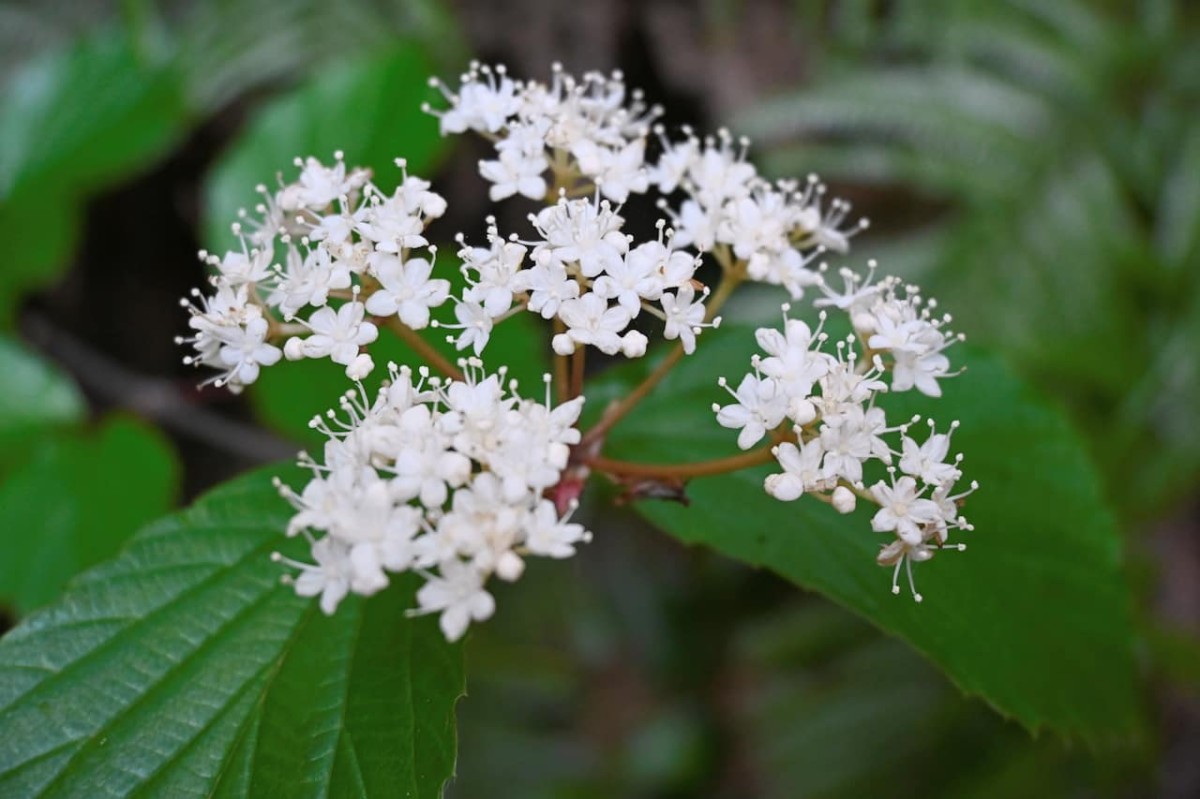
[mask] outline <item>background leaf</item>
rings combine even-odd
[[[44,440],[28,461],[15,470],[0,485],[0,546],[6,554],[0,561],[0,598],[22,614],[55,599],[72,576],[114,555],[136,530],[171,507],[178,481],[178,466],[171,447],[155,429],[131,420],[115,419],[92,435]]]
[[[189,118],[176,70],[151,60],[120,32],[105,32],[91,37],[64,51],[53,51],[27,65],[10,80],[0,96],[0,232],[6,241],[5,268],[0,271],[0,327],[7,324],[20,293],[53,280],[74,246],[78,223],[77,203],[89,192],[121,175],[146,167],[179,136]]]
[[[846,519],[816,501],[775,502],[760,487],[769,467],[694,481],[689,487],[691,507],[642,501],[636,510],[683,541],[706,544],[731,557],[767,567],[805,587],[819,591],[904,639],[939,665],[965,692],[978,695],[1034,730],[1044,726],[1095,741],[1127,736],[1137,730],[1139,719],[1129,592],[1120,570],[1120,541],[1091,465],[1063,417],[1045,405],[996,360],[972,352],[967,373],[946,382],[944,399],[927,402],[907,394],[888,398],[884,404],[893,420],[919,412],[962,422],[953,446],[966,454],[965,475],[983,484],[965,509],[976,530],[959,538],[970,542],[967,553],[944,554],[917,570],[924,604],[889,594],[887,573],[873,562],[882,538],[870,531],[867,508]],[[712,375],[735,376],[745,372],[755,342],[750,329],[723,330],[706,338],[699,356],[686,359],[654,394],[612,432],[607,452],[631,460],[681,462],[735,452],[732,433],[717,426],[707,408],[721,397]]]
[[[393,162],[396,157],[407,157],[410,171],[428,179],[443,146],[435,118],[419,110],[429,91],[427,81],[434,69],[423,49],[411,42],[402,43],[382,55],[329,68],[309,83],[266,104],[214,169],[206,187],[207,238],[214,248],[224,249],[237,242],[228,229],[240,208],[251,207],[260,199],[254,190],[257,184],[276,185],[276,175],[282,173],[289,181],[297,174],[292,159],[311,155],[328,162],[336,149],[344,152],[347,165],[372,167],[376,184],[387,191],[398,183],[401,173]]]
[[[433,618],[405,620],[402,609],[412,604],[411,584],[403,581],[367,602],[351,597],[333,618],[321,616],[316,604],[279,585],[280,567],[267,557],[277,546],[296,554],[303,542],[283,539],[288,509],[271,485],[269,472],[259,472],[218,489],[188,510],[144,529],[119,558],[82,576],[59,603],[35,615],[0,640],[0,725],[6,745],[0,751],[0,793],[6,796],[296,796],[300,795],[436,797],[453,768],[455,748],[453,708],[464,687],[460,648],[445,643]]]
[[[67,376],[11,338],[0,335],[0,372],[3,376],[3,388],[0,392],[0,468],[10,463],[17,453],[20,444],[36,437],[53,428],[81,422],[85,414],[86,407],[77,387]]]

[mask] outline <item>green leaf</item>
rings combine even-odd
[[[9,198],[24,190],[43,190],[47,183],[77,186],[90,186],[144,163],[147,155],[161,152],[178,135],[185,114],[177,75],[168,68],[148,61],[125,36],[113,33],[85,40],[70,50],[52,54],[30,65],[15,78],[0,103],[0,197]]]
[[[0,324],[6,324],[20,293],[53,279],[66,259],[78,231],[77,204],[85,194],[159,156],[181,133],[188,118],[177,73],[168,67],[148,61],[124,35],[104,32],[81,42],[69,50],[50,53],[27,66],[9,83],[0,99],[0,232],[6,241],[5,268],[0,271]]]
[[[255,89],[323,71],[345,59],[347,53],[362,54],[388,51],[400,38],[414,38],[426,44],[443,65],[461,65],[469,56],[451,9],[439,0],[346,0],[334,4],[307,0],[267,3],[257,0],[225,0],[219,3],[196,3],[166,21],[178,41],[179,59],[195,106],[215,110]]]
[[[53,428],[80,422],[85,415],[85,404],[76,386],[66,375],[10,337],[0,336],[0,373],[3,377],[0,393],[0,467],[18,450],[17,444]]]
[[[253,206],[260,199],[254,190],[258,184],[275,185],[277,174],[294,177],[293,159],[312,155],[328,162],[334,151],[343,150],[348,165],[372,167],[376,184],[386,189],[397,184],[401,172],[393,165],[397,157],[407,158],[410,171],[427,178],[443,146],[435,118],[419,110],[429,91],[427,80],[434,70],[423,50],[413,43],[403,43],[386,54],[324,71],[318,78],[266,105],[215,167],[206,189],[207,240],[220,250],[235,243],[229,228],[240,208]]]
[[[139,527],[170,509],[178,480],[178,468],[169,444],[154,430],[139,423],[119,419],[112,421],[92,436],[44,441],[31,460],[10,474],[0,486],[0,546],[6,554],[0,561],[0,599],[23,613],[54,600],[72,576],[114,555]]]
[[[445,643],[433,618],[406,619],[403,610],[412,603],[411,583],[403,581],[366,602],[351,597],[332,618],[279,583],[280,568],[268,558],[273,548],[299,555],[304,542],[282,537],[288,510],[271,485],[269,472],[259,472],[216,490],[188,510],[149,526],[118,558],[82,576],[61,602],[34,616],[0,640],[0,790],[4,796],[437,796],[453,768],[455,755],[454,704],[463,691],[462,648]]]
[[[944,554],[916,570],[925,603],[890,595],[888,573],[873,562],[883,539],[869,529],[870,511],[864,507],[847,519],[811,498],[783,504],[767,496],[761,486],[770,466],[691,482],[689,508],[657,501],[637,504],[640,513],[683,541],[708,545],[731,557],[767,567],[806,588],[819,591],[907,641],[941,667],[964,692],[983,697],[998,710],[1035,730],[1044,726],[1095,741],[1134,734],[1141,720],[1134,663],[1129,591],[1122,575],[1120,539],[1093,469],[1065,419],[1026,388],[997,360],[972,352],[967,373],[945,383],[945,397],[934,402],[909,394],[890,397],[883,404],[894,420],[922,411],[946,424],[957,418],[963,425],[954,437],[955,449],[964,452],[966,476],[983,484],[964,510],[977,529],[961,537],[970,544],[967,552]],[[697,356],[686,359],[653,395],[613,431],[606,451],[613,456],[646,461],[685,462],[735,453],[734,435],[718,426],[707,408],[723,398],[715,383],[716,375],[736,376],[747,371],[754,340],[749,328],[723,330],[706,335]],[[616,375],[589,396],[596,407],[629,384]]]

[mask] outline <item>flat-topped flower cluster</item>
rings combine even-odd
[[[371,372],[375,364],[362,348],[376,340],[379,327],[368,317],[393,317],[413,331],[430,325],[430,311],[448,300],[450,281],[432,277],[435,249],[424,237],[425,226],[446,211],[446,202],[422,179],[408,175],[403,160],[396,161],[404,177],[390,195],[375,186],[367,169],[347,169],[340,151],[330,167],[313,158],[297,159],[298,179],[273,191],[259,185],[262,203],[232,226],[240,247],[219,257],[202,251],[201,256],[214,270],[212,296],[193,292],[198,303],[184,302],[191,312],[192,337],[179,340],[195,346],[188,362],[221,370],[211,381],[237,391],[257,380],[261,367],[275,365],[283,355],[290,360],[327,358],[346,367],[347,376],[358,380]],[[273,341],[284,341],[282,351]]]
[[[423,368],[415,381],[410,368],[389,365],[390,376],[373,401],[360,384],[341,399],[340,410],[314,419],[311,425],[327,436],[322,461],[303,459],[313,476],[299,493],[281,483],[277,485],[297,510],[287,534],[307,537],[315,565],[276,556],[300,571],[294,586],[302,596],[320,595],[321,609],[330,614],[349,592],[370,596],[388,585],[388,574],[415,570],[427,581],[417,594],[418,612],[437,612],[447,639],[460,638],[470,622],[489,618],[495,604],[485,585],[491,576],[512,582],[521,576],[526,556],[565,558],[574,554],[576,544],[590,539],[590,534],[542,494],[558,481],[581,434],[575,426],[583,403],[582,397],[551,408],[548,386],[544,403],[518,396],[515,381],[505,384],[504,370],[486,376],[477,360],[463,361],[464,379],[443,381]]]
[[[330,614],[348,593],[376,593],[392,573],[414,571],[425,577],[415,612],[440,612],[443,632],[452,640],[494,610],[487,580],[519,578],[526,556],[567,557],[590,535],[569,514],[590,470],[650,487],[776,460],[783,470],[765,480],[766,493],[785,501],[809,494],[849,513],[862,500],[879,506],[871,526],[894,536],[877,558],[898,573],[947,546],[949,531],[971,529],[958,512],[959,457],[949,460],[950,434],[931,430],[922,442],[908,434],[915,420],[891,426],[876,399],[884,392],[916,390],[935,398],[952,372],[945,350],[958,339],[913,286],[842,270],[843,288],[830,286],[822,254],[845,252],[866,221],[848,222],[849,204],[828,198],[819,179],[768,181],[747,159],[747,144],[724,131],[702,138],[686,127],[673,136],[657,121],[662,112],[626,87],[621,74],[572,76],[556,66],[548,83],[513,80],[503,68],[473,64],[455,89],[434,79],[446,103],[427,108],[446,135],[473,131],[495,147],[477,166],[495,203],[518,195],[541,204],[524,232],[502,232],[495,216],[488,216],[482,243],[457,235],[457,268],[439,264],[427,227],[447,212],[447,202],[398,158],[398,187],[388,192],[363,168],[347,166],[341,152],[330,163],[298,158],[295,179],[257,188],[261,201],[231,226],[238,246],[220,256],[200,253],[213,272],[210,291],[184,301],[191,314],[188,363],[216,369],[209,381],[238,392],[282,359],[327,358],[341,365],[356,386],[318,427],[328,438],[321,461],[303,457],[313,477],[301,491],[280,487],[297,509],[288,534],[307,536],[315,564],[290,560],[298,593],[319,596]],[[760,328],[755,335],[763,352],[731,392],[736,402],[716,409],[719,424],[739,430],[738,445],[747,451],[769,436],[766,448],[704,464],[629,464],[602,457],[604,436],[682,357],[696,352],[731,292],[747,281],[780,286],[795,303],[812,293],[817,309],[845,314],[851,333],[838,342],[785,312],[782,329]],[[545,319],[561,397],[557,407],[518,397],[503,365],[489,374],[480,362],[498,323],[523,312]],[[657,334],[674,346],[629,396],[614,403],[584,436],[578,427],[588,349],[610,356],[643,357]],[[372,398],[361,384],[376,367],[369,350],[383,328],[393,331],[443,376],[392,364],[382,390]],[[652,195],[661,214],[654,233],[640,240],[628,232],[624,204],[636,195]],[[417,332],[432,327],[472,358],[452,363]],[[719,268],[720,282],[711,288],[698,278],[703,262]]]
[[[778,500],[793,501],[807,493],[827,501],[841,513],[851,513],[860,496],[881,506],[872,520],[873,530],[896,535],[877,556],[880,565],[894,565],[892,590],[897,593],[900,568],[905,565],[913,598],[922,601],[912,579],[911,563],[928,560],[947,544],[950,529],[973,529],[958,512],[958,502],[977,487],[954,496],[954,485],[961,477],[961,454],[950,461],[950,434],[938,434],[931,419],[929,436],[921,444],[907,434],[919,416],[890,427],[884,409],[875,402],[882,393],[916,390],[935,398],[942,394],[938,381],[951,376],[944,349],[961,338],[945,331],[950,317],[935,318],[915,286],[903,286],[893,277],[874,283],[875,264],[871,262],[867,279],[843,269],[844,290],[838,293],[821,280],[822,297],[813,304],[845,313],[853,332],[827,351],[828,335],[786,315],[791,307],[784,305],[783,329],[758,328],[755,338],[767,357],[753,356],[750,371],[733,390],[722,377],[720,381],[736,402],[713,408],[721,426],[740,430],[737,444],[746,450],[769,434],[777,442],[771,451],[783,472],[767,476],[763,488]],[[890,479],[865,486],[865,466],[872,460],[885,466]],[[899,450],[887,441],[889,434],[898,438]],[[899,474],[892,463],[898,456]],[[827,311],[820,313],[823,326]]]

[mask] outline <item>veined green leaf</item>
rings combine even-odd
[[[432,618],[407,619],[403,610],[412,603],[411,583],[403,581],[365,602],[351,597],[332,618],[322,616],[315,603],[280,585],[280,567],[268,558],[277,547],[298,555],[303,542],[283,539],[288,510],[271,485],[268,472],[259,472],[216,490],[189,509],[144,529],[120,557],[82,576],[60,602],[34,615],[0,641],[0,794],[7,796],[437,796],[453,768],[455,755],[454,704],[463,691],[461,648],[446,643]]]
[[[1138,729],[1140,715],[1134,661],[1129,590],[1122,575],[1120,538],[1093,469],[1063,416],[1042,402],[996,360],[972,352],[967,373],[945,382],[945,397],[936,401],[909,394],[883,398],[892,419],[902,419],[919,412],[963,424],[954,437],[955,450],[965,452],[964,473],[983,484],[963,511],[977,529],[958,537],[970,546],[965,553],[945,553],[916,570],[924,604],[890,594],[888,574],[873,561],[884,540],[872,531],[866,502],[849,518],[810,498],[782,504],[762,490],[763,477],[779,468],[766,467],[692,481],[688,488],[690,508],[663,502],[639,502],[637,510],[678,538],[775,571],[802,586],[824,594],[907,641],[941,667],[957,685],[1034,730],[1044,727],[1096,741],[1130,735]],[[716,425],[708,406],[722,398],[714,376],[736,377],[747,370],[754,342],[750,329],[724,329],[705,334],[698,354],[684,360],[653,395],[612,431],[606,452],[612,456],[651,462],[686,462],[735,453],[734,435]],[[627,384],[617,373],[591,393],[597,405]]]
[[[114,555],[143,524],[170,510],[178,480],[178,469],[171,446],[154,429],[130,420],[115,419],[92,435],[44,440],[27,462],[0,481],[0,546],[6,554],[0,561],[0,601],[10,602],[21,613],[43,605],[57,597],[72,576]]]

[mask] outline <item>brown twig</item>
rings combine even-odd
[[[589,459],[587,463],[592,469],[621,477],[667,480],[689,479],[698,477],[718,475],[756,466],[769,462],[773,457],[773,445],[767,445],[757,449],[727,457],[684,464],[635,463],[598,456]]]
[[[462,371],[454,364],[439,352],[427,341],[413,329],[402,323],[398,317],[393,316],[385,319],[386,326],[395,333],[432,367],[447,377],[457,380],[463,380],[464,376]]]
[[[167,429],[253,463],[265,463],[294,458],[301,445],[281,438],[263,429],[228,418],[193,400],[196,392],[183,389],[177,381],[151,377],[136,373],[114,359],[55,326],[48,318],[36,313],[26,313],[22,319],[22,327],[29,341],[68,370],[88,392],[102,401],[130,411]]]

